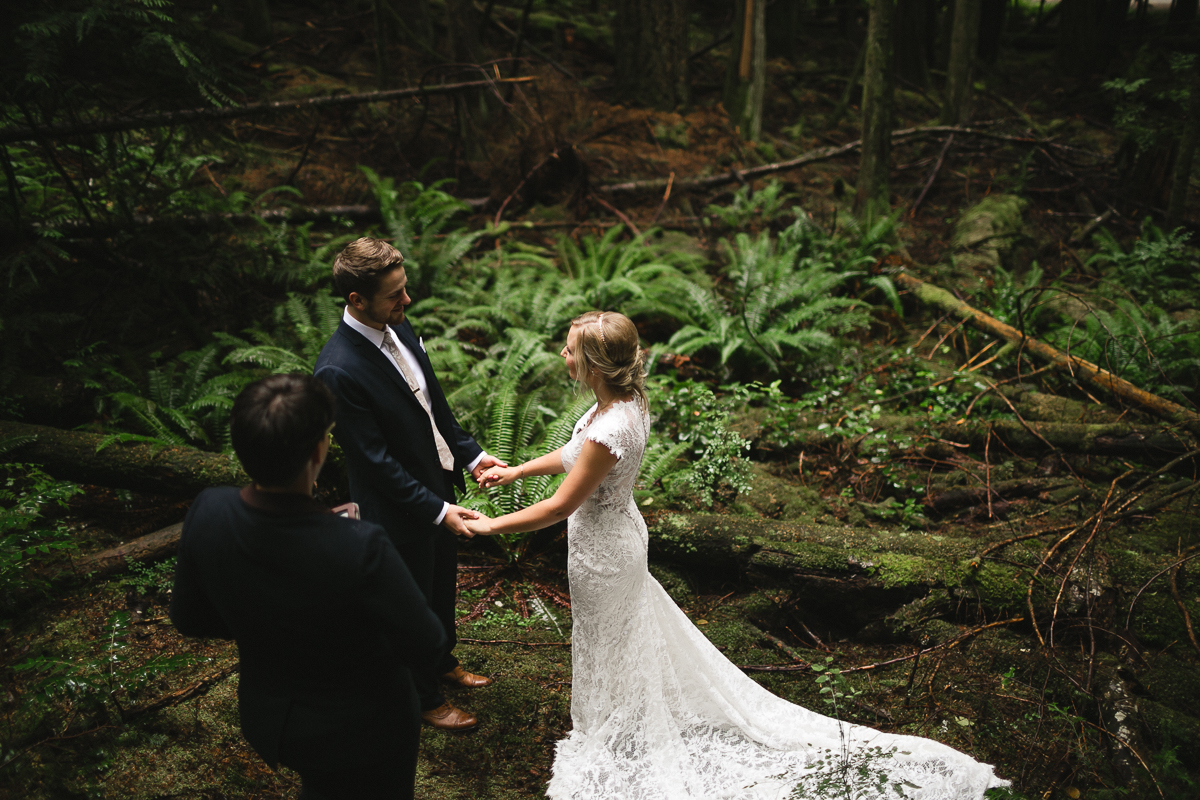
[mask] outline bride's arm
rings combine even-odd
[[[518,479],[526,477],[561,474],[564,470],[561,458],[561,448],[518,466],[500,467],[494,467],[484,470],[480,477],[479,483],[484,489],[509,484]]]
[[[579,507],[597,488],[618,461],[617,457],[603,445],[588,439],[583,444],[579,459],[553,496],[514,513],[491,519],[484,518],[467,522],[469,529],[476,534],[511,533],[538,530],[565,519]],[[556,451],[531,462],[525,466],[535,465],[553,456],[557,460],[558,468],[556,472],[562,472],[561,459]],[[551,472],[536,472],[535,474],[556,474]]]

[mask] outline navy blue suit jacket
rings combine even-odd
[[[434,523],[445,502],[455,502],[453,488],[466,489],[462,472],[483,450],[456,422],[427,357],[407,319],[400,325],[390,326],[421,364],[435,421],[455,457],[455,469],[451,477],[442,469],[426,412],[402,376],[383,351],[343,321],[318,356],[314,374],[332,390],[337,400],[335,437],[345,454],[352,499],[360,505],[363,518],[382,524],[397,545],[432,538],[440,529]]]
[[[336,516],[310,498],[227,488],[207,489],[192,503],[184,523],[169,614],[177,629],[185,635],[236,639],[240,658],[239,703],[243,735],[268,764],[283,763],[299,771],[341,769],[392,758],[416,758],[419,729],[419,703],[409,670],[424,670],[443,657],[447,636],[397,551],[378,525]]]

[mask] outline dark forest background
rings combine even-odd
[[[307,371],[342,314],[329,269],[340,247],[363,234],[389,239],[406,255],[413,316],[461,423],[495,455],[522,460],[560,445],[589,401],[569,385],[558,354],[571,317],[591,308],[621,310],[636,321],[649,353],[653,433],[636,494],[650,526],[653,573],[721,650],[775,693],[848,722],[937,738],[995,765],[1021,798],[1195,797],[1200,790],[1200,582],[1196,498],[1200,427],[1200,214],[1194,165],[1200,134],[1200,24],[1196,0],[294,0],[32,0],[0,9],[0,797],[286,797],[299,791],[294,775],[268,772],[237,733],[235,648],[178,637],[166,617],[180,519],[200,488],[245,481],[228,444],[227,413],[241,386],[272,372]],[[466,700],[484,723],[471,737],[425,731],[419,797],[524,797],[543,793],[555,742],[569,730],[570,615],[563,528],[462,544],[459,633],[470,662],[499,681]],[[850,763],[835,754],[812,796],[846,797],[886,773],[886,758]],[[555,491],[546,477],[462,499],[485,513],[504,513]],[[349,499],[336,450],[319,483],[330,505]]]

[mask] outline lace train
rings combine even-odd
[[[647,530],[631,494],[649,431],[649,419],[634,401],[616,404],[600,415],[585,414],[562,453],[565,468],[572,468],[586,438],[605,444],[620,459],[598,490],[570,517],[568,565],[573,609],[572,733],[558,744],[548,796],[556,800],[598,798],[626,800],[751,799],[834,796],[860,799],[905,798],[940,800],[979,799],[988,787],[1008,785],[994,776],[992,768],[933,740],[884,733],[832,719],[787,702],[758,685],[724,657],[690,621],[646,569]]]

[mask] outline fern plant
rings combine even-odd
[[[782,363],[811,364],[834,347],[837,335],[869,323],[865,303],[850,298],[834,296],[833,292],[859,273],[837,270],[832,263],[802,256],[803,243],[780,236],[778,246],[765,231],[756,238],[741,233],[726,248],[730,261],[726,271],[737,289],[729,300],[690,284],[679,284],[689,300],[689,323],[672,336],[666,347],[681,354],[714,351],[727,379],[733,374],[733,364],[765,366],[771,373],[779,373]]]
[[[256,376],[252,372],[219,372],[221,343],[213,342],[200,350],[184,352],[175,360],[147,372],[145,394],[128,391],[112,392],[105,397],[118,416],[129,415],[141,434],[123,433],[111,434],[102,439],[97,450],[119,441],[142,441],[165,446],[197,446],[232,451],[227,422],[234,399],[244,386]]]
[[[1196,264],[1200,257],[1200,250],[1189,245],[1190,235],[1181,228],[1171,232],[1161,231],[1148,217],[1142,225],[1141,235],[1126,251],[1110,232],[1101,228],[1092,239],[1099,249],[1086,263],[1108,265],[1108,280],[1131,292],[1137,298],[1165,308],[1191,305],[1200,289],[1200,276],[1196,271]]]
[[[428,187],[417,181],[404,182],[397,186],[393,178],[382,178],[368,167],[360,166],[376,197],[387,233],[405,258],[404,265],[410,281],[422,295],[442,289],[445,274],[467,254],[478,239],[487,233],[486,229],[471,232],[453,224],[455,217],[470,207],[440,189],[449,179],[437,182]]]
[[[558,245],[559,267],[565,273],[567,294],[581,297],[583,309],[619,310],[632,318],[643,316],[663,316],[674,319],[682,319],[686,313],[679,306],[676,284],[698,268],[698,258],[682,253],[666,252],[648,243],[655,231],[651,230],[629,241],[619,240],[625,228],[616,225],[599,238],[585,236],[578,247],[570,237],[563,237]]]
[[[221,333],[214,334],[220,343],[235,348],[225,356],[224,363],[251,365],[269,373],[312,372],[321,349],[336,330],[342,318],[344,303],[327,289],[319,289],[309,296],[297,293],[289,293],[286,300],[273,309],[271,331],[256,327],[246,332],[248,339]]]
[[[1151,304],[1140,306],[1131,300],[1118,300],[1112,312],[1094,308],[1083,321],[1082,329],[1076,324],[1061,328],[1049,336],[1052,343],[1071,354],[1089,361],[1150,392],[1173,395],[1176,400],[1191,406],[1200,395],[1200,331],[1194,325],[1175,320],[1163,310]]]
[[[783,185],[776,179],[771,179],[765,187],[754,193],[749,186],[743,186],[734,193],[732,200],[728,205],[708,205],[705,209],[706,213],[715,217],[724,225],[733,228],[742,228],[757,222],[770,222],[784,214],[783,209],[786,203],[794,199],[795,195],[783,192]]]

